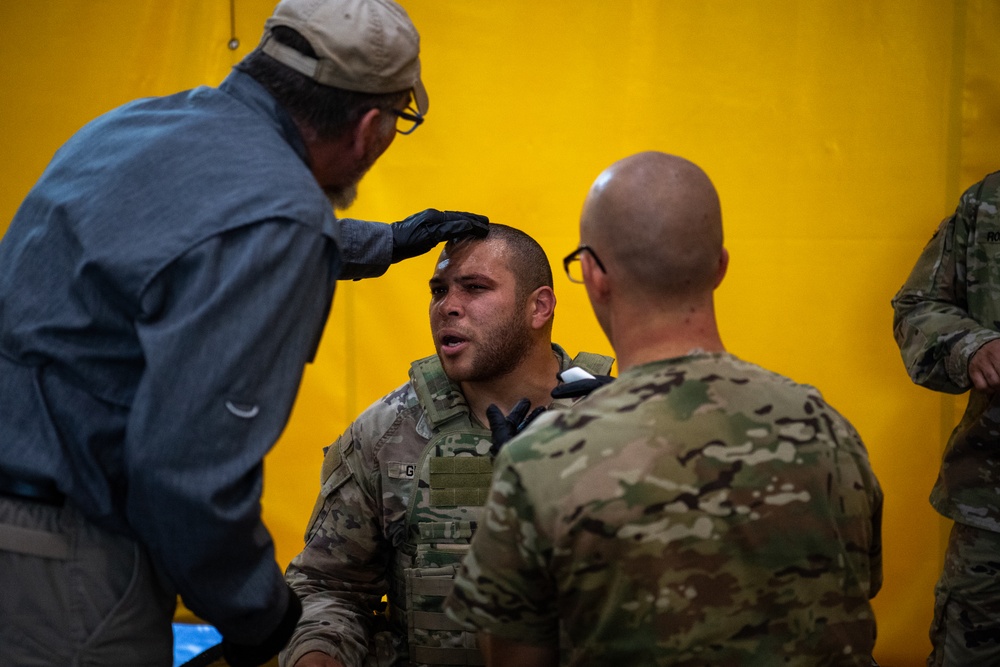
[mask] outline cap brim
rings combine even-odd
[[[427,92],[419,77],[412,88],[412,95],[418,111],[421,115],[425,115],[429,107],[429,100]]]

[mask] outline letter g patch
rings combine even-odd
[[[412,463],[396,462],[390,461],[387,466],[388,470],[388,477],[395,479],[414,479],[416,475],[416,464]]]

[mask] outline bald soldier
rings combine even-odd
[[[810,665],[870,665],[876,624],[869,600],[881,586],[880,524],[882,493],[857,432],[814,390],[726,352],[717,327],[712,295],[728,269],[718,197],[710,180],[697,165],[676,156],[647,151],[616,162],[598,177],[585,202],[580,225],[580,246],[563,261],[570,276],[584,283],[594,311],[620,362],[620,377],[564,412],[544,414],[500,451],[485,516],[446,605],[448,616],[469,630],[477,630],[487,665]]]

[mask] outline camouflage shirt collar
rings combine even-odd
[[[448,378],[441,365],[439,357],[435,354],[413,362],[409,374],[418,399],[433,427],[438,428],[441,424],[460,417],[471,424],[471,417],[466,400],[459,386]],[[560,345],[552,343],[553,352],[559,363],[560,371],[571,367],[572,361]]]

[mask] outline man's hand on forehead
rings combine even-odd
[[[435,209],[427,209],[391,224],[393,237],[392,263],[423,254],[435,247],[438,243],[464,237],[484,238],[488,232],[488,217],[472,213],[453,211],[439,211]]]

